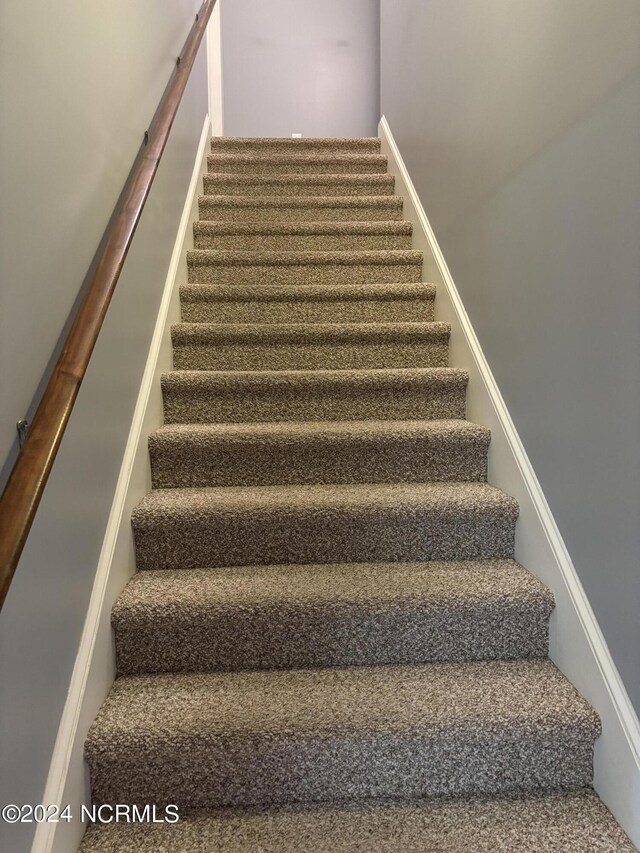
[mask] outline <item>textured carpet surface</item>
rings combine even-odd
[[[199,200],[199,214],[201,220],[223,220],[227,222],[250,223],[260,223],[266,221],[273,223],[288,224],[302,222],[338,222],[402,220],[403,203],[401,198],[389,195],[377,196],[344,196],[340,197],[302,196],[228,196],[218,195],[202,195]]]
[[[372,154],[380,155],[381,146],[380,139],[376,137],[352,138],[265,138],[259,139],[252,137],[215,137],[211,143],[212,154],[234,153],[256,155],[260,156],[266,154],[281,156],[312,154],[327,156],[349,154],[353,155]]]
[[[243,225],[206,221],[194,222],[194,248],[245,251],[286,251],[290,250],[305,251],[411,249],[412,228],[411,223],[403,221],[377,222],[344,222],[276,224],[264,223]]]
[[[185,322],[252,323],[258,315],[261,323],[358,322],[362,323],[379,322],[428,321],[434,320],[435,287],[427,283],[339,284],[332,282],[328,284],[307,284],[303,287],[289,284],[185,284],[180,287],[181,319]]]
[[[185,809],[368,797],[459,796],[545,788],[577,789],[590,784],[593,744],[600,731],[598,717],[551,663],[543,660],[493,661],[278,671],[125,676],[119,677],[87,737],[86,754],[92,774],[93,797],[96,802],[174,803]]]
[[[241,810],[222,810],[212,814],[190,816],[173,826],[144,826],[110,825],[91,828],[85,837],[81,853],[257,853],[426,853],[632,853],[635,849],[606,808],[591,791],[488,799],[475,798],[431,802],[418,800],[400,802],[368,801],[346,804],[324,804]]]
[[[204,176],[204,194],[209,195],[226,195],[231,196],[262,195],[271,197],[280,196],[290,197],[295,196],[361,196],[392,195],[394,190],[394,178],[386,174],[303,175],[289,174],[270,175],[238,174],[208,174]]]
[[[440,367],[448,365],[449,324],[435,322],[365,323],[318,323],[306,324],[284,323],[179,323],[172,328],[174,369],[199,370],[273,370],[324,368],[335,369],[403,367]]]
[[[205,423],[214,422],[397,419],[433,419],[464,418],[468,373],[452,368],[420,368],[390,369],[372,370],[190,371],[176,371],[162,376],[166,423]]]
[[[485,481],[490,433],[486,428],[466,421],[372,421],[270,422],[264,423],[167,425],[154,432],[148,439],[154,488],[171,488],[208,486],[394,482],[463,481]]]
[[[293,174],[330,175],[359,174],[375,174],[387,172],[387,157],[373,153],[337,153],[330,155],[314,152],[298,152],[294,150],[290,153],[283,153],[277,158],[267,153],[216,153],[208,156],[208,172],[213,173],[222,173],[255,175]]]
[[[132,517],[138,569],[195,568],[214,566],[282,563],[447,560],[513,558],[517,502],[501,491],[481,483],[385,483],[381,484],[305,485],[154,490],[135,509]]]
[[[152,490],[132,512],[137,570],[112,609],[118,678],[86,737],[93,802],[180,806],[179,824],[91,826],[81,848],[83,852],[386,851],[532,851],[631,851],[633,847],[591,789],[594,743],[600,733],[599,717],[548,658],[552,593],[514,558],[518,501],[487,482],[490,430],[466,420],[467,373],[449,364],[450,327],[437,316],[436,287],[423,281],[423,253],[411,249],[412,231],[377,139],[269,139],[215,138],[180,296],[182,321],[172,326],[173,369],[161,377],[165,424],[149,436]]]
[[[189,282],[220,284],[258,283],[267,279],[273,284],[320,284],[324,283],[347,284],[420,282],[422,278],[422,253],[411,250],[386,250],[326,252],[316,251],[260,252],[209,250],[191,250],[187,255]]]
[[[487,658],[545,657],[548,646],[548,621],[554,603],[549,591],[532,575],[512,561],[432,563],[254,566],[241,568],[139,572],[125,590],[112,613],[119,673],[206,671],[213,670],[297,668],[432,661],[460,661]]]

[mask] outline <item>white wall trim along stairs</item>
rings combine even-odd
[[[223,93],[222,60],[221,15],[221,4],[217,3],[212,12],[206,35],[208,84],[209,112],[212,134],[214,136],[223,136]]]
[[[379,125],[382,153],[388,157],[388,172],[395,177],[396,194],[405,198],[403,218],[413,223],[413,248],[424,252],[424,280],[439,285],[435,319],[452,324],[451,363],[469,372],[467,418],[490,428],[492,436],[489,458],[489,481],[517,499],[520,509],[516,543],[516,558],[552,590],[557,605],[551,622],[550,658],[600,714],[604,734],[596,742],[594,760],[594,787],[636,846],[640,846],[640,725],[567,549],[464,307],[460,296],[387,121],[383,115]]]

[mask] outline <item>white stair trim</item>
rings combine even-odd
[[[570,556],[464,307],[460,296],[385,116],[379,123],[382,152],[388,156],[390,174],[396,176],[395,193],[404,197],[404,218],[414,224],[413,248],[424,251],[424,280],[437,285],[436,319],[452,323],[450,350],[451,365],[469,371],[468,418],[491,428],[492,434],[489,465],[490,481],[518,499],[520,506],[515,557],[551,589],[556,599],[556,608],[551,625],[550,658],[591,703],[601,717],[603,734],[596,744],[594,759],[594,787],[636,846],[640,846],[640,723],[628,696]]]
[[[222,50],[221,19],[221,6],[218,1],[213,9],[206,33],[207,65],[209,114],[211,123],[212,136],[223,136],[224,110],[224,100]]]
[[[64,708],[61,718],[42,801],[46,804],[71,805],[72,822],[40,823],[36,828],[31,853],[67,853],[78,848],[85,828],[79,821],[80,804],[90,805],[90,796],[83,756],[86,733],[114,680],[114,656],[110,617],[112,605],[126,582],[136,569],[130,521],[131,510],[150,489],[150,479],[147,434],[162,424],[161,373],[171,368],[172,350],[170,332],[171,324],[179,320],[179,283],[186,279],[186,254],[193,244],[191,224],[198,216],[198,197],[202,176],[207,170],[211,124],[208,114],[204,122],[194,167],[174,246],[156,323],[97,566],[93,589]]]

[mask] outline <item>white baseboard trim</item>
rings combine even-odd
[[[97,567],[93,589],[64,708],[60,722],[42,802],[48,804],[70,804],[74,820],[69,822],[37,824],[31,853],[68,853],[77,849],[85,828],[77,819],[80,804],[88,802],[88,785],[83,759],[84,742],[87,730],[114,679],[114,660],[110,621],[111,606],[135,568],[132,538],[129,520],[131,509],[150,488],[147,440],[148,433],[162,423],[162,405],[159,374],[171,366],[170,324],[179,318],[178,283],[186,278],[186,250],[192,246],[191,222],[196,219],[200,180],[205,171],[211,127],[208,114],[203,126],[196,160],[177,234],[156,323]]]
[[[208,81],[209,115],[210,115],[213,136],[223,136],[223,78],[222,55],[221,12],[221,3],[217,2],[212,12],[207,29],[206,38]]]
[[[520,513],[517,533],[516,558],[551,588],[557,601],[551,627],[550,657],[595,708],[601,717],[604,732],[596,745],[594,760],[594,787],[636,846],[640,846],[640,725],[569,554],[463,305],[460,296],[384,115],[378,128],[383,150],[389,161],[389,172],[395,176],[396,193],[404,197],[404,218],[412,222],[414,230],[414,248],[423,250],[425,257],[425,279],[438,285],[436,304],[437,318],[452,323],[451,354],[452,365],[469,371],[468,417],[491,427],[490,481],[519,499]]]

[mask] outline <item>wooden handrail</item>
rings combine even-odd
[[[92,263],[81,300],[62,350],[36,411],[24,442],[0,500],[0,608],[5,599],[40,501],[98,336],[156,174],[171,129],[216,0],[205,0],[200,9],[126,181]]]

